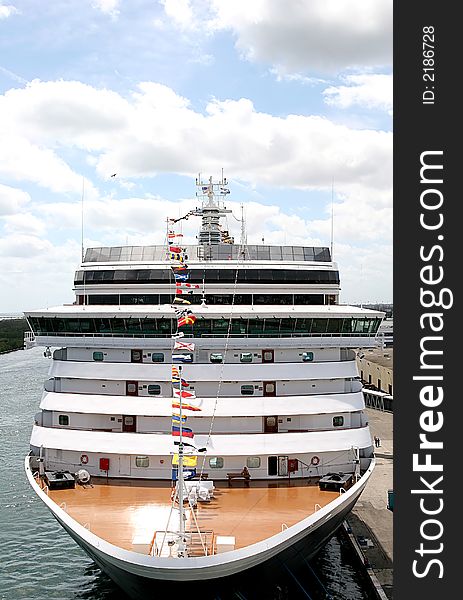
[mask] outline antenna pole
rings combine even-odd
[[[334,194],[334,178],[332,179],[331,200],[331,234],[330,247],[331,259],[333,262],[333,253],[334,231],[334,204],[333,200]]]
[[[83,176],[82,181],[82,185],[81,206],[81,254],[82,264],[84,261],[84,185],[85,181]]]
[[[362,260],[360,267],[360,278],[361,286],[363,283],[363,262]],[[362,309],[363,307],[363,299],[360,306]]]

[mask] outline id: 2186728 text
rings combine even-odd
[[[422,95],[422,103],[426,105],[433,105],[435,102],[435,30],[434,26],[424,26],[422,29],[422,69],[423,73],[422,78],[425,84],[425,88]]]

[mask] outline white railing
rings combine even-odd
[[[229,337],[234,338],[298,338],[302,337],[307,338],[327,338],[331,339],[335,338],[341,340],[354,338],[357,339],[362,338],[375,339],[376,334],[360,333],[317,333],[295,332],[284,334],[263,331],[255,334],[243,333],[231,333]],[[126,332],[122,333],[90,332],[81,333],[79,332],[48,332],[36,331],[36,337],[69,337],[100,338],[100,337],[109,338],[171,338],[172,333],[143,333],[139,332],[135,333]],[[203,337],[208,338],[223,338],[227,337],[226,333],[220,334],[195,332],[194,337],[199,338]]]
[[[23,342],[25,350],[26,349],[28,349],[34,346],[36,341],[34,332],[30,331],[25,331],[24,334]]]

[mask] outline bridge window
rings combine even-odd
[[[342,427],[344,424],[344,417],[342,416],[336,416],[334,417],[333,418],[333,427]]]

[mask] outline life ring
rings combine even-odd
[[[320,458],[317,456],[313,456],[311,460],[311,465],[316,466],[320,463]]]
[[[84,454],[82,454],[80,458],[80,462],[83,464],[87,464],[89,459],[88,460],[88,455]]]

